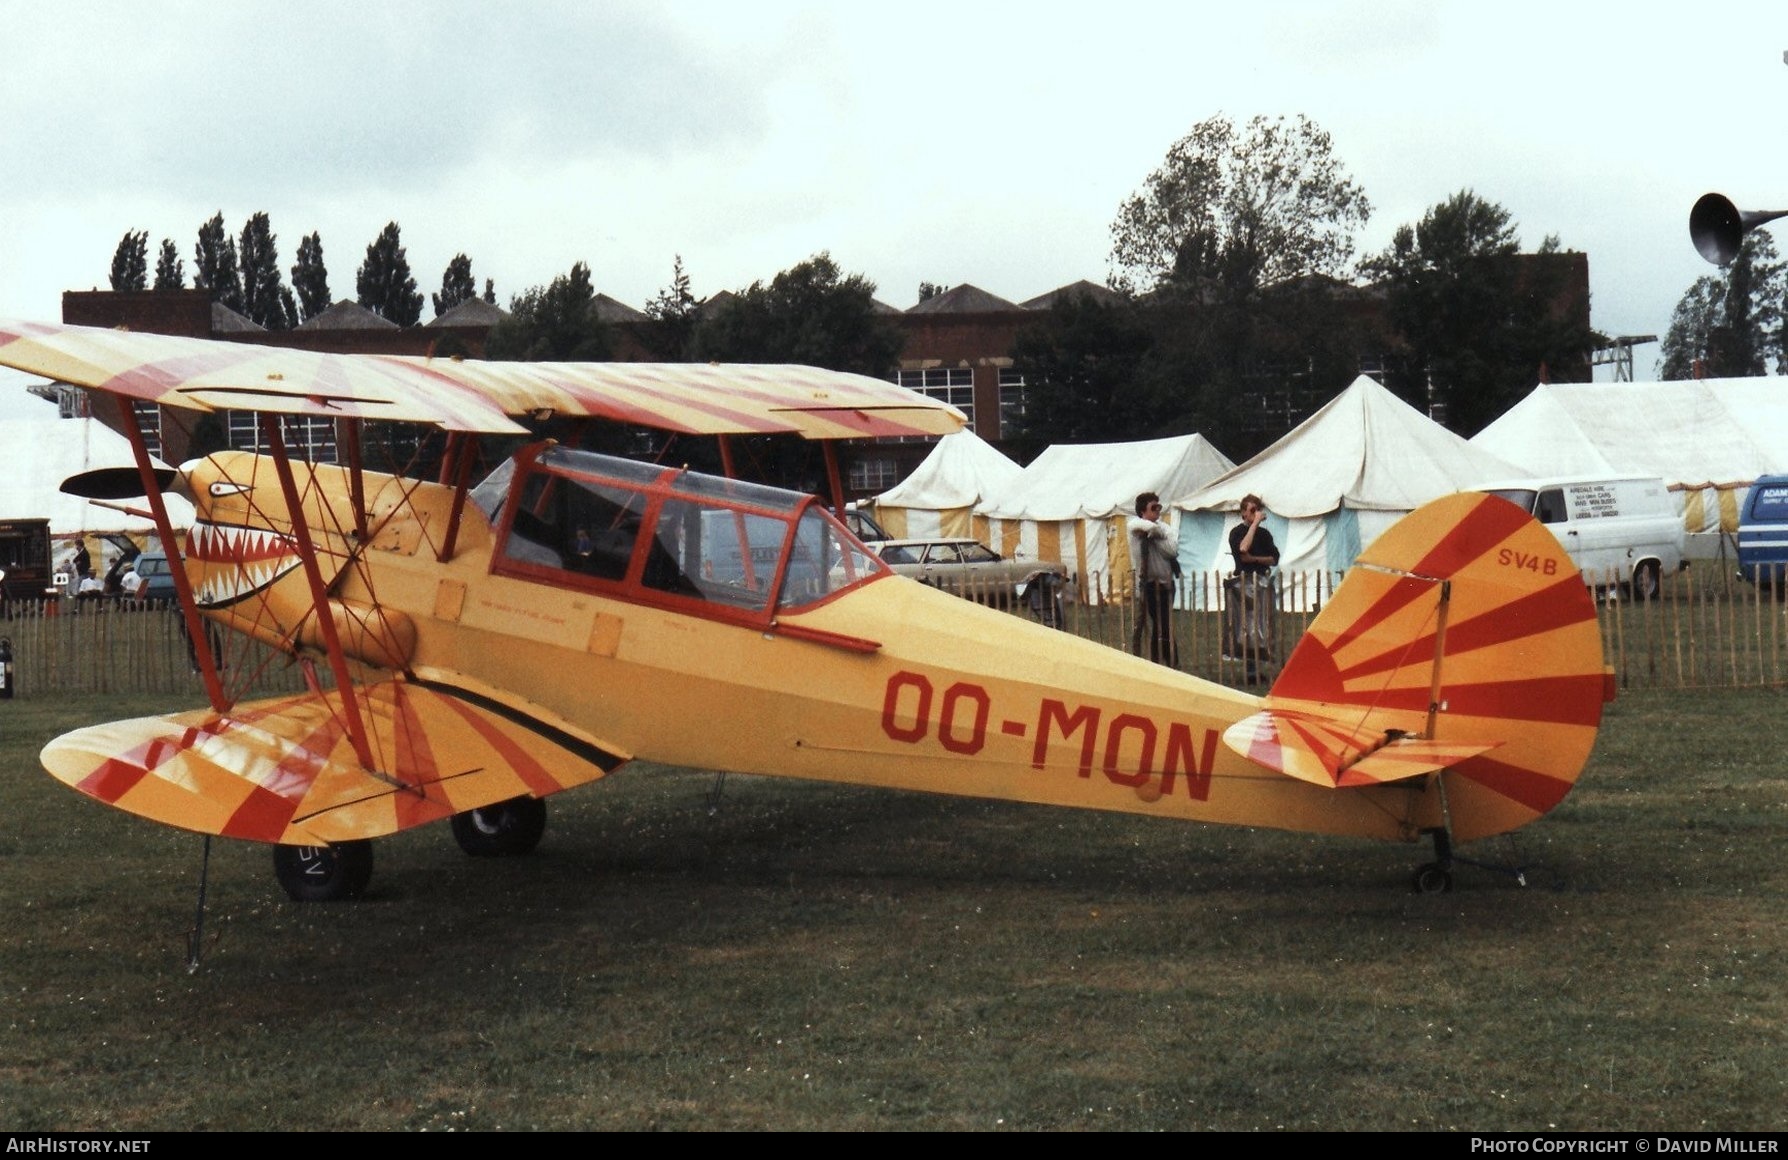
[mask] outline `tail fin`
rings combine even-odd
[[[1391,779],[1381,773],[1402,743],[1403,777],[1448,768],[1445,803],[1455,838],[1465,840],[1512,830],[1548,812],[1565,798],[1587,759],[1613,685],[1605,667],[1594,606],[1576,568],[1551,532],[1513,505],[1490,496],[1462,492],[1425,505],[1391,527],[1362,553],[1331,600],[1307,630],[1266,699],[1266,716],[1283,725],[1312,717],[1376,743],[1330,763],[1337,787]]]

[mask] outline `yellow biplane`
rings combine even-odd
[[[314,352],[53,325],[0,322],[0,363],[112,395],[137,454],[127,487],[112,475],[69,484],[106,499],[142,495],[171,546],[163,489],[189,497],[198,512],[174,573],[191,641],[209,642],[208,622],[264,643],[304,668],[308,692],[250,701],[231,694],[213,648],[197,648],[209,708],[88,727],[52,741],[42,758],[52,775],[101,802],[190,831],[273,844],[279,882],[299,900],[354,896],[368,884],[372,838],[443,819],[469,854],[525,853],[542,838],[546,797],[611,773],[630,760],[1411,842],[1431,838],[1437,857],[1416,872],[1418,890],[1450,889],[1453,843],[1509,832],[1546,814],[1566,796],[1589,755],[1610,688],[1590,597],[1553,535],[1513,506],[1488,495],[1456,494],[1418,509],[1370,545],[1309,629],[1266,696],[1230,689],[951,596],[890,573],[814,496],[581,450],[567,442],[527,441],[479,481],[471,478],[480,440],[525,434],[515,417],[607,420],[723,439],[778,432],[819,439],[948,433],[962,425],[960,412],[876,379],[791,366],[500,363]],[[255,411],[265,450],[214,454],[167,473],[149,459],[132,402],[182,409]],[[434,482],[371,470],[360,461],[358,431],[367,419],[430,424],[447,432],[444,463]],[[288,449],[287,423],[322,417],[342,428],[343,463],[308,462]]]

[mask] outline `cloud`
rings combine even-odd
[[[144,195],[219,200],[334,194],[346,187],[425,188],[463,167],[492,158],[515,167],[550,166],[569,159],[662,157],[732,144],[746,149],[769,129],[762,83],[775,58],[701,44],[643,6],[556,4],[527,7],[444,3],[425,7],[371,5],[73,6],[42,9],[9,31],[9,41],[31,45],[0,78],[0,147],[10,160],[0,190],[43,197],[126,183]]]

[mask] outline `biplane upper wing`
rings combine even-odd
[[[811,439],[943,434],[962,428],[965,417],[955,408],[880,379],[804,366],[660,363],[507,363],[407,356],[328,353],[273,346],[62,325],[0,321],[0,365],[141,401],[195,410],[233,409],[411,422],[460,431],[514,433],[523,430],[510,416],[541,414],[597,417],[688,434],[729,435],[792,433]]]
[[[376,773],[361,765],[343,726],[337,693],[314,693],[239,704],[226,713],[203,710],[94,725],[55,739],[41,754],[46,768],[58,779],[106,804],[190,831],[288,845],[313,845],[377,837],[521,796],[541,797],[600,778],[626,761],[627,755],[609,745],[581,738],[470,692],[388,679],[356,690],[373,739]]]

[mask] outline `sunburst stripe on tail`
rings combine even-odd
[[[1568,777],[1481,756],[1455,767],[1458,774],[1538,814],[1549,812],[1567,796],[1576,778],[1574,770]]]
[[[1431,581],[1447,579],[1493,552],[1529,518],[1512,505],[1504,504],[1505,511],[1480,505],[1463,518],[1452,535],[1415,560],[1404,563],[1382,557],[1378,551],[1383,538],[1366,549],[1356,561],[1356,566],[1387,568],[1415,575],[1401,578],[1370,607],[1366,609],[1344,630],[1334,634],[1331,647],[1338,654],[1357,638],[1366,635],[1434,588]]]
[[[1573,573],[1558,583],[1488,611],[1449,624],[1445,635],[1448,656],[1463,656],[1474,651],[1523,640],[1580,622],[1581,579]],[[1386,671],[1406,661],[1409,656],[1432,656],[1436,636],[1431,633],[1406,643],[1402,648],[1352,662],[1339,673],[1344,681],[1353,681]]]
[[[1600,672],[1592,674],[1467,682],[1446,682],[1442,696],[1449,715],[1541,723],[1594,726],[1600,721],[1605,685]],[[1324,699],[1339,704],[1351,704],[1425,714],[1429,706],[1430,690],[1426,684],[1389,689],[1356,685],[1343,690],[1339,696]]]

